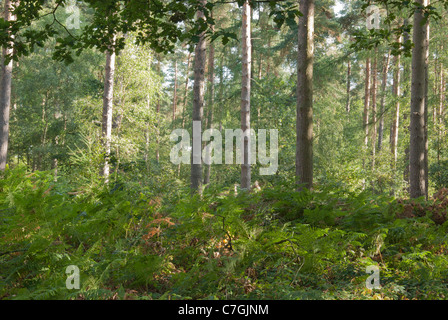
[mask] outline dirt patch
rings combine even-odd
[[[425,202],[417,202],[411,198],[411,200],[399,199],[397,201],[398,203],[403,205],[403,211],[397,212],[396,216],[400,219],[420,217],[426,216],[429,213],[430,218],[437,224],[443,224],[447,220],[448,204],[448,188],[443,188],[435,193],[431,199]]]

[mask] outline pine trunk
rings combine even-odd
[[[189,76],[190,66],[191,56],[191,52],[189,52],[187,58],[187,65],[185,73],[186,73],[185,86],[184,97],[182,107],[182,129],[186,128],[185,127],[185,122],[187,105],[188,97]],[[181,171],[181,165],[179,162],[177,170],[177,176],[180,177]]]
[[[376,145],[377,129],[376,131],[377,113],[377,62],[378,50],[379,49],[375,48],[371,77],[372,75],[372,85],[371,92],[372,98],[371,96],[372,102],[372,156],[372,171],[375,167]]]
[[[250,131],[250,104],[251,82],[250,76],[251,74],[251,23],[250,19],[251,13],[251,8],[248,1],[246,1],[243,6],[242,29],[242,82],[241,105],[241,128],[244,133]],[[251,184],[250,152],[250,133],[243,137],[243,163],[241,167],[241,188],[243,189],[250,190]]]
[[[102,170],[102,175],[107,183],[109,182],[110,166],[111,138],[112,127],[113,107],[113,95],[114,83],[115,63],[116,57],[115,52],[112,47],[106,54],[105,82],[104,87],[103,106],[102,121],[102,136],[104,148],[104,156],[105,154],[104,162]]]
[[[425,124],[426,80],[428,42],[426,38],[428,25],[423,23],[424,16],[421,9],[417,9],[414,15],[414,21],[413,40],[414,46],[412,54],[412,74],[411,97],[410,132],[410,146],[409,150],[410,166],[410,194],[411,198],[417,198],[426,195],[427,191],[426,189],[425,172]],[[426,7],[429,0],[418,0],[417,3]]]
[[[214,112],[214,79],[215,75],[214,70],[214,66],[215,52],[213,43],[210,43],[209,53],[208,70],[208,90],[207,123],[206,128],[213,128]],[[207,164],[205,169],[204,184],[206,185],[210,183],[211,168],[211,164]],[[207,159],[211,159],[211,155],[209,151],[207,151],[206,154]],[[213,32],[213,26],[212,29]],[[210,163],[210,161],[207,162]]]
[[[314,0],[300,0],[300,12],[304,15],[299,18],[298,35],[298,71],[297,94],[297,120],[296,128],[297,132],[296,153],[296,175],[297,183],[302,186],[311,189],[313,184],[313,70],[314,48]]]
[[[174,83],[173,101],[172,120],[174,124],[174,122],[176,117],[177,101],[177,94],[178,68],[177,59],[175,62],[175,66]]]
[[[400,69],[400,64],[401,58],[399,54],[395,58],[395,66],[393,82],[393,95],[395,99],[395,107],[391,130],[390,147],[391,152],[393,155],[393,167],[395,170],[398,157],[398,141],[399,125],[400,103],[399,99],[401,94],[400,85],[401,76]],[[401,37],[399,37],[399,42],[401,41]]]
[[[192,118],[193,122],[199,122],[200,129],[195,136],[195,131],[193,128],[193,140],[191,168],[191,188],[192,192],[202,193],[202,159],[201,148],[202,144],[201,140],[203,111],[204,103],[205,79],[206,51],[205,31],[200,36],[195,48],[194,76],[193,101],[193,111]],[[205,19],[203,11],[199,10],[197,13],[197,19]],[[205,0],[201,0],[200,3],[205,6],[207,1]],[[198,143],[194,143],[195,140]]]
[[[10,111],[11,103],[11,88],[12,78],[13,60],[11,59],[8,64],[4,64],[5,57],[13,53],[12,43],[10,47],[3,47],[3,58],[1,62],[1,70],[0,93],[0,123],[1,127],[0,134],[0,171],[4,171],[6,167],[8,150],[9,130]],[[5,21],[10,21],[16,18],[10,13],[13,8],[13,1],[5,0],[4,5],[4,17]]]
[[[444,92],[445,88],[445,79],[443,71],[443,66],[444,65],[440,64],[440,79],[439,100],[439,105],[437,111],[436,118],[434,122],[438,129],[437,130],[438,140],[437,159],[438,163],[440,163],[442,140],[442,135],[443,113],[443,107],[445,100],[445,96]]]
[[[386,91],[387,81],[387,77],[389,70],[390,57],[391,55],[390,50],[387,55],[387,57],[384,57],[383,62],[383,70],[382,85],[381,92],[380,111],[380,115],[378,131],[378,151],[381,151],[384,133],[384,123],[385,103]]]
[[[368,147],[369,129],[368,123],[369,119],[370,103],[370,91],[371,91],[370,72],[371,66],[370,61],[370,57],[366,57],[365,76],[365,87],[364,108],[363,118],[364,134],[364,143],[365,151],[367,152]]]
[[[350,113],[350,102],[351,82],[351,62],[352,61],[348,60],[347,67],[347,77],[346,96],[346,112],[349,113]]]

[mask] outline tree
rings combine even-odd
[[[208,100],[207,107],[206,128],[213,128],[214,112],[214,80],[215,74],[214,69],[215,51],[214,44],[210,42],[209,46],[208,69]],[[206,185],[210,183],[211,167],[210,161],[209,161],[205,169],[204,184]],[[211,154],[209,149],[206,149],[206,157],[210,160]],[[214,27],[212,26],[212,32],[214,31]]]
[[[298,33],[298,50],[297,71],[298,75],[297,84],[297,107],[296,130],[297,137],[296,144],[296,175],[297,183],[311,189],[313,182],[313,70],[314,48],[314,0],[300,0],[300,12],[304,15],[299,18]]]
[[[185,72],[185,88],[183,101],[182,106],[182,129],[186,128],[185,127],[186,112],[188,100],[188,91],[190,76],[191,53],[191,51],[189,51],[187,56],[187,60]],[[177,176],[180,176],[181,168],[181,164],[179,163],[177,171]]]
[[[395,68],[394,66],[393,89],[393,94],[395,101],[395,111],[394,109],[392,124],[391,128],[390,147],[391,152],[393,155],[393,168],[395,168],[398,157],[398,135],[400,111],[400,97],[401,93],[400,88],[400,66],[401,56],[397,55],[394,60]],[[401,43],[402,36],[398,36],[398,42]]]
[[[175,64],[174,79],[174,84],[173,101],[172,120],[174,124],[174,122],[176,118],[177,104],[177,94],[178,70],[178,65],[177,60],[175,60]]]
[[[1,69],[0,94],[0,123],[1,127],[0,132],[0,171],[4,171],[6,167],[8,150],[10,110],[11,104],[11,89],[12,77],[13,61],[11,60],[5,64],[7,56],[13,54],[13,42],[10,42],[3,46],[3,59]],[[15,17],[12,13],[14,1],[9,0],[5,0],[4,5],[4,13],[5,21],[9,22],[14,20]]]
[[[201,139],[203,111],[204,103],[205,81],[206,49],[205,31],[199,35],[199,40],[195,48],[194,71],[193,103],[193,112],[192,116],[193,126],[193,139],[192,150],[191,173],[191,191],[202,193],[202,159],[201,146],[202,144]],[[198,21],[206,19],[203,10],[197,10],[197,17]],[[200,0],[200,2],[204,7],[207,2],[206,0]],[[199,124],[199,128],[195,128],[195,124]]]
[[[241,129],[243,133],[243,153],[242,157],[243,161],[241,168],[241,188],[244,189],[250,190],[251,186],[250,148],[251,141],[250,132],[250,105],[251,83],[251,23],[250,19],[251,15],[251,8],[248,1],[245,1],[243,6],[242,21],[242,75],[241,108]]]
[[[116,55],[113,45],[106,54],[105,78],[104,89],[103,103],[102,124],[102,136],[104,147],[104,152],[105,156],[104,163],[101,174],[104,178],[106,183],[109,182],[110,166],[111,139],[112,127],[113,108],[114,88],[114,81],[115,65]]]
[[[429,23],[425,18],[423,8],[417,8],[414,14],[413,37],[414,47],[412,51],[412,75],[411,98],[410,131],[410,148],[409,152],[410,166],[410,194],[411,198],[418,198],[427,194],[425,161],[426,157],[425,129],[426,125],[425,119],[427,78],[426,76],[428,60],[428,53],[429,41],[428,37]],[[428,6],[428,0],[418,0],[417,3],[423,7]]]
[[[371,74],[372,79],[371,94],[372,124],[373,122],[372,131],[372,170],[375,166],[376,144],[377,130],[376,131],[377,113],[377,63],[378,49],[376,46],[374,53]]]
[[[390,59],[391,55],[390,51],[389,51],[383,60],[383,72],[381,92],[380,105],[380,117],[378,129],[378,151],[381,151],[384,133],[384,117],[385,109],[386,95],[387,79],[389,68]]]
[[[371,78],[370,74],[371,66],[370,56],[367,56],[365,66],[365,84],[364,107],[363,117],[364,139],[364,147],[366,154],[368,149],[369,133],[369,116],[370,108],[371,86]],[[365,158],[363,158],[363,166],[365,169]]]
[[[351,61],[349,56],[347,63],[347,76],[346,95],[346,112],[349,113],[350,113],[350,100],[351,82]]]

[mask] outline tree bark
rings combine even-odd
[[[377,64],[378,48],[376,47],[374,52],[374,56],[371,75],[372,77],[371,99],[372,101],[372,124],[373,122],[372,131],[372,171],[375,167],[376,145],[377,129],[376,131],[377,113]]]
[[[111,137],[112,128],[113,108],[113,99],[115,64],[116,56],[114,48],[110,48],[106,53],[105,83],[104,86],[103,107],[102,120],[102,135],[104,150],[104,155],[105,155],[103,167],[101,173],[105,180],[105,184],[109,182],[110,166]]]
[[[0,134],[0,171],[4,171],[6,167],[8,151],[9,129],[10,112],[11,102],[11,91],[12,77],[13,61],[11,60],[5,66],[4,61],[7,55],[13,54],[13,45],[11,42],[11,47],[3,47],[3,58],[1,62],[1,70],[0,93],[0,123],[1,127]],[[15,16],[10,12],[13,8],[14,1],[5,0],[4,11],[4,15],[5,21],[11,21],[15,19]]]
[[[436,118],[434,122],[437,127],[438,142],[437,143],[438,148],[437,149],[437,159],[438,163],[440,163],[442,139],[442,135],[443,113],[443,107],[445,100],[445,96],[444,92],[445,88],[445,79],[443,69],[443,65],[441,62],[440,67],[440,79],[439,100],[439,105],[437,109],[437,111]]]
[[[414,45],[412,56],[412,74],[411,97],[410,132],[410,148],[409,152],[410,162],[410,194],[411,198],[416,198],[427,195],[425,178],[426,177],[425,168],[425,149],[426,145],[425,140],[425,118],[426,86],[427,54],[428,47],[427,32],[428,24],[422,25],[424,17],[422,10],[417,9],[414,15],[413,41]],[[416,0],[420,5],[427,6],[429,0]]]
[[[248,133],[250,129],[250,111],[251,77],[251,23],[250,19],[251,15],[251,8],[248,1],[246,1],[243,6],[242,27],[242,82],[241,105],[241,129],[244,133]],[[251,138],[249,133],[243,137],[243,163],[241,167],[241,188],[243,189],[250,190],[251,186],[250,148],[250,142]]]
[[[300,0],[300,12],[304,15],[299,18],[298,35],[298,71],[297,94],[297,120],[296,128],[297,132],[296,153],[296,178],[298,183],[311,190],[313,183],[313,70],[314,48],[314,0]]]
[[[192,192],[202,193],[202,162],[201,147],[202,143],[201,138],[202,134],[202,123],[204,102],[205,80],[206,50],[205,31],[200,36],[195,48],[194,77],[194,86],[193,91],[194,95],[193,102],[193,111],[192,118],[193,122],[199,122],[200,128],[199,137],[193,133],[193,144],[191,167],[191,188]],[[205,19],[203,11],[198,10],[197,15],[197,19]],[[201,0],[200,2],[204,7],[207,0]],[[198,143],[194,143],[195,139]]]
[[[380,117],[378,131],[378,151],[381,151],[384,133],[384,123],[385,103],[386,91],[387,81],[387,77],[389,69],[390,58],[391,54],[389,50],[387,57],[384,57],[383,62],[383,69],[382,86],[381,91],[380,112]]]
[[[214,67],[215,51],[213,43],[210,43],[209,47],[208,74],[208,96],[207,117],[206,122],[207,120],[206,128],[213,128],[214,106],[214,76],[215,78]],[[211,164],[207,164],[205,169],[204,184],[206,185],[210,183],[211,168]],[[209,160],[211,156],[209,151],[206,152],[206,156]],[[213,32],[213,25],[212,30]]]
[[[347,77],[346,96],[346,112],[349,113],[350,113],[350,105],[351,99],[350,95],[351,89],[351,62],[349,58],[347,65]]]
[[[369,55],[366,59],[365,72],[365,87],[364,108],[363,116],[364,136],[364,142],[365,152],[367,152],[368,148],[369,128],[368,124],[369,120],[370,102],[370,96],[371,86],[370,77],[370,73],[371,65],[370,58]],[[365,162],[365,158],[363,161]]]
[[[187,65],[185,73],[185,78],[186,76],[185,83],[185,89],[183,102],[182,107],[182,129],[186,128],[185,127],[185,122],[187,105],[188,97],[189,76],[190,66],[191,56],[191,52],[189,52],[187,58]],[[181,169],[181,165],[179,162],[177,172],[177,176],[180,177]]]
[[[394,62],[395,66],[393,82],[393,95],[395,99],[395,107],[391,130],[390,147],[391,152],[393,155],[393,167],[395,170],[398,157],[398,141],[399,125],[400,103],[399,99],[401,94],[400,85],[401,76],[400,67],[401,58],[400,55],[397,55]],[[398,41],[401,42],[401,37],[399,37]]]
[[[177,101],[177,86],[178,70],[177,59],[175,62],[175,67],[174,84],[173,101],[172,120],[174,124],[174,122],[176,117]]]
[[[428,132],[428,123],[429,103],[428,99],[429,85],[429,38],[430,34],[429,19],[425,26],[425,86],[425,94],[424,101],[425,99],[424,108],[424,122],[425,120],[424,131],[425,148],[424,155],[424,165],[425,187],[425,194],[426,200],[428,200],[429,194],[429,166],[428,151],[429,147]],[[428,0],[426,5],[430,5],[430,0]]]
[[[157,129],[156,142],[157,146],[156,151],[156,159],[157,163],[159,163],[160,157],[160,94],[157,101],[156,109],[157,119]],[[157,60],[158,60],[157,65],[157,69],[159,75],[161,71],[161,66],[160,55]],[[147,170],[149,170],[149,165],[147,165]]]

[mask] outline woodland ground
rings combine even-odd
[[[14,299],[445,299],[448,295],[447,223],[448,190],[442,189],[428,201],[396,199],[388,195],[346,191],[337,186],[317,186],[314,191],[296,192],[292,183],[263,184],[260,191],[235,195],[233,190],[207,188],[202,198],[190,196],[188,187],[183,188],[173,181],[150,186],[139,182],[122,181],[109,187],[73,188],[69,178],[60,177],[55,183],[52,172],[28,172],[22,168],[7,170],[0,184],[0,297],[5,300]],[[366,289],[366,266],[379,265],[381,289]],[[66,285],[66,267],[75,264],[80,270],[80,289],[67,290]]]

